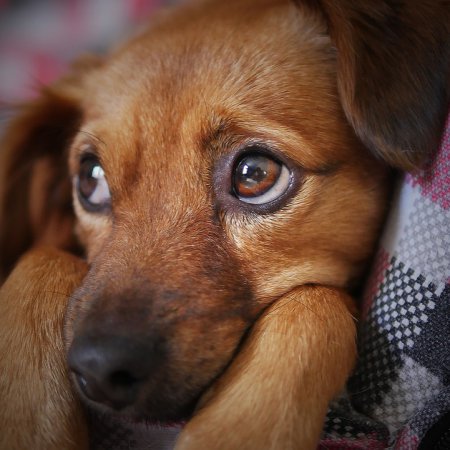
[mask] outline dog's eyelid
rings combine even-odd
[[[92,156],[98,158],[100,161],[100,157],[97,146],[94,145],[90,143],[83,143],[76,147],[78,148],[77,149],[78,157],[81,161],[84,157]]]
[[[79,130],[79,134],[73,139],[71,146],[71,153],[75,158],[79,160],[86,154],[91,154],[95,156],[101,161],[101,149],[106,147],[106,143],[102,140],[91,133],[87,132],[88,131]]]
[[[92,155],[100,160],[96,147],[88,143],[84,142],[79,142],[75,139],[72,143],[69,152],[69,162],[72,174],[74,175],[78,172],[80,164],[82,160],[90,155]]]

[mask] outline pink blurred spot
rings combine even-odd
[[[157,7],[161,5],[161,0],[130,0],[126,3],[129,9],[129,14],[132,19],[136,21],[142,20],[144,18],[157,8]]]
[[[33,74],[37,82],[44,85],[47,85],[53,82],[63,73],[66,66],[57,59],[54,58],[47,54],[39,53],[34,54],[32,59],[34,67],[34,72]]]
[[[0,45],[0,54],[2,58],[6,63],[0,71],[0,100],[7,103],[12,102],[12,103],[29,99],[35,97],[42,86],[52,83],[66,71],[67,67],[56,55],[51,55],[42,52],[38,52],[27,45],[5,43],[5,46]]]

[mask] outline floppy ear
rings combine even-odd
[[[0,145],[0,279],[9,272],[20,255],[35,243],[44,244],[75,252],[77,245],[73,232],[73,224],[74,218],[71,199],[71,185],[68,174],[67,161],[67,149],[72,137],[79,126],[82,115],[81,103],[83,92],[83,81],[87,72],[97,64],[90,56],[74,65],[71,74],[50,87],[44,89],[36,100],[22,107],[19,114],[8,127]]]
[[[314,1],[306,0],[310,5],[315,3],[320,5],[328,21],[330,35],[337,49],[338,71],[338,86],[344,110],[348,119],[365,145],[393,166],[406,170],[416,169],[437,146],[449,103],[450,57],[450,8],[448,0],[320,0]]]

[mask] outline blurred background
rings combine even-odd
[[[65,71],[72,60],[82,53],[90,52],[101,53],[130,34],[135,27],[144,22],[149,15],[160,6],[175,2],[168,0],[0,0],[0,118],[6,118],[10,106],[35,96],[40,86],[50,83],[60,76]]]

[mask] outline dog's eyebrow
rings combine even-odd
[[[104,146],[106,146],[106,143],[100,138],[96,135],[91,132],[82,129],[78,129],[77,132],[81,134],[83,134],[89,137],[89,139],[93,140],[97,145],[100,144]]]
[[[202,147],[206,148],[216,141],[220,140],[223,135],[228,133],[231,127],[231,119],[221,116],[213,116],[210,120],[201,133],[200,139]]]
[[[224,115],[214,115],[216,116],[211,116],[209,121],[205,123],[198,135],[197,140],[199,147],[213,158],[217,156],[217,152],[222,153],[221,149],[234,147],[239,140],[237,137],[240,133],[236,129],[236,125],[233,119]]]

